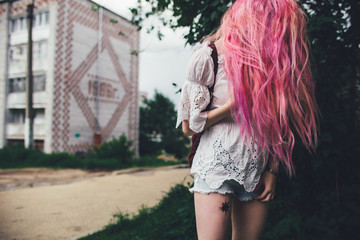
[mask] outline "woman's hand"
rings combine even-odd
[[[189,121],[187,120],[183,120],[182,123],[182,127],[183,133],[187,136],[191,136],[195,134],[195,132],[190,129],[189,126]]]
[[[259,200],[262,202],[267,202],[273,199],[274,199],[276,183],[276,175],[266,170],[262,173],[260,180],[255,189],[254,192],[256,192],[262,189],[263,189],[263,191],[259,196],[253,197],[253,199],[258,200]]]

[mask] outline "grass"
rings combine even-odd
[[[179,184],[172,188],[160,202],[155,207],[151,208],[143,207],[138,214],[132,216],[126,213],[120,213],[114,216],[114,222],[107,226],[102,230],[91,235],[78,239],[81,240],[151,240],[155,239],[178,240],[196,239],[196,233],[193,197],[186,186]]]

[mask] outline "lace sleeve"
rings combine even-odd
[[[178,127],[183,120],[188,120],[190,129],[195,132],[201,132],[206,124],[207,114],[206,112],[202,112],[210,102],[210,94],[208,89],[214,82],[214,64],[211,55],[212,50],[207,44],[203,44],[202,47],[194,52],[189,61],[186,72],[186,80],[182,90],[181,100],[178,109],[178,114],[176,127]]]
[[[210,102],[210,95],[209,91],[207,87],[202,85],[187,81],[184,86],[182,90],[181,102],[180,102],[178,110],[178,114],[176,127],[178,127],[183,120],[189,120],[189,127],[192,131],[197,132],[201,132],[205,126],[207,117],[207,112],[202,112]]]

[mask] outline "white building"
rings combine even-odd
[[[33,42],[34,109],[35,114],[34,123],[34,137],[36,146],[46,152],[69,151],[67,152],[85,151],[94,144],[94,140],[100,136],[102,142],[124,134],[138,146],[138,63],[139,33],[135,25],[118,15],[87,0],[36,0],[34,13]],[[26,101],[25,96],[25,89],[27,58],[27,28],[26,7],[32,0],[21,0],[10,3],[6,2],[0,3],[0,147],[6,145],[24,141],[24,125]]]

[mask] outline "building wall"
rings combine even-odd
[[[57,15],[54,81],[54,93],[52,131],[52,150],[73,152],[86,150],[94,144],[94,133],[100,133],[102,141],[107,141],[124,133],[137,147],[137,129],[138,113],[137,109],[138,75],[138,57],[130,52],[139,48],[139,34],[134,26],[127,21],[109,11],[100,9],[94,9],[92,2],[81,0],[66,0],[57,2]]]
[[[45,113],[46,125],[45,129],[46,133],[44,141],[44,152],[48,153],[52,152],[52,137],[53,139],[52,130],[53,113],[54,95],[54,89],[53,91],[54,83],[55,57],[56,42],[56,37],[57,13],[57,5],[55,1],[54,2],[50,2],[48,7],[49,13],[49,27],[48,50],[49,48],[48,55],[48,61],[49,67],[46,74],[47,76],[47,80],[46,91],[50,100],[48,103]]]
[[[85,151],[94,144],[94,133],[100,134],[103,142],[124,134],[132,141],[137,149],[138,142],[138,65],[139,34],[135,25],[106,9],[101,8],[97,9],[92,1],[84,0],[35,0],[36,11],[49,11],[49,26],[34,34],[34,41],[46,41],[48,52],[45,60],[34,61],[34,74],[41,73],[46,75],[46,87],[44,91],[34,94],[34,106],[44,110],[44,118],[40,126],[34,126],[34,135],[44,139],[44,152],[50,152],[69,151],[67,152]],[[24,108],[25,101],[24,93],[8,94],[6,107],[17,108]],[[11,15],[17,17],[26,14],[26,6],[31,0],[24,0],[13,3]],[[9,70],[10,75],[15,77],[25,74],[23,70],[27,62],[19,63],[10,65]],[[17,34],[11,37],[11,44],[19,44],[27,38],[26,34]],[[21,134],[23,127],[7,124],[7,132]],[[5,84],[1,62],[4,57],[0,51],[0,84]],[[2,87],[0,93],[0,110],[5,109],[1,96],[5,99]],[[0,50],[5,48],[3,35],[0,41]],[[6,5],[0,3],[0,20],[4,14],[1,9]]]
[[[33,104],[36,114],[34,121],[34,139],[36,143],[40,143],[42,150],[45,139],[48,135],[48,129],[51,124],[51,119],[46,118],[46,115],[51,106],[51,99],[52,89],[48,78],[53,67],[48,55],[49,48],[48,44],[51,37],[51,29],[49,24],[37,24],[33,29],[33,73],[34,77],[43,76],[44,80],[44,84],[42,88],[34,91],[33,98]],[[27,75],[27,46],[28,34],[27,29],[23,27],[15,31],[10,29],[10,46],[11,58],[8,63],[8,79],[25,79]],[[8,91],[6,99],[6,112],[7,114],[5,126],[6,135],[3,139],[10,141],[21,142],[24,138],[24,123],[20,121],[15,123],[11,121],[13,113],[17,111],[22,111],[24,116],[26,105],[26,97],[25,90],[21,91],[11,91],[11,85],[7,79],[6,83]],[[12,2],[10,20],[23,19],[23,26],[27,26],[26,13],[26,7],[31,1],[27,0]],[[34,12],[37,22],[39,13],[49,12],[49,5],[55,2],[51,0],[36,0]],[[8,25],[12,28],[12,24]],[[36,81],[33,83],[36,85]]]

